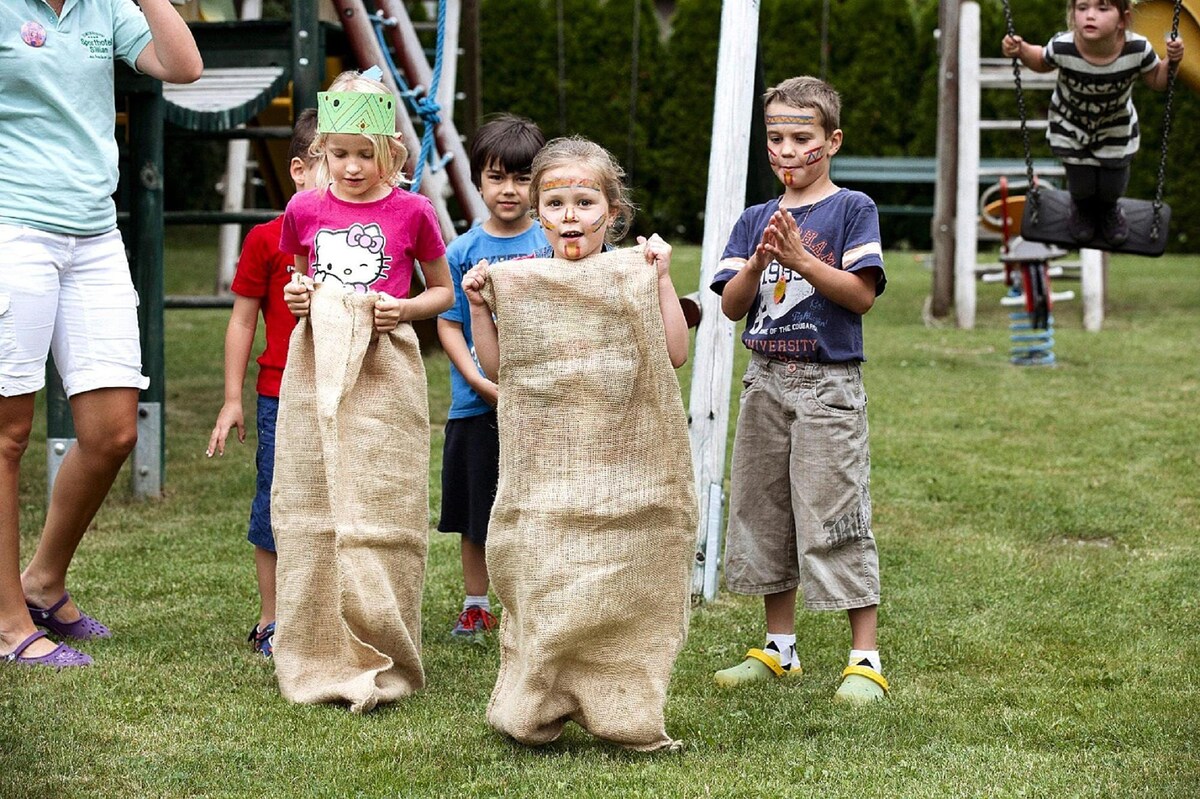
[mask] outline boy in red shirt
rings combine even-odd
[[[260,602],[260,617],[247,639],[265,658],[272,655],[275,626],[275,587],[276,553],[270,518],[270,502],[275,451],[275,425],[282,377],[291,333],[297,321],[284,302],[284,287],[290,278],[294,257],[279,250],[283,220],[282,216],[251,229],[245,239],[231,289],[236,296],[225,340],[225,399],[212,432],[206,453],[223,455],[228,433],[236,426],[239,444],[245,441],[242,391],[260,310],[265,324],[266,346],[257,361],[260,367],[257,382],[257,486],[251,509],[248,539],[255,547],[255,563]],[[297,192],[310,188],[318,160],[308,153],[318,125],[315,109],[305,109],[296,118],[289,154],[289,171]]]

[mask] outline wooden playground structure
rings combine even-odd
[[[1012,233],[1019,233],[1025,196],[1013,196],[1007,213],[982,200],[978,187],[982,181],[1005,179],[1011,188],[1022,180],[1027,194],[1031,185],[1051,185],[1064,174],[1057,162],[1034,162],[1028,154],[1029,131],[1045,131],[1046,120],[982,119],[980,115],[980,92],[1021,90],[1048,91],[1054,87],[1055,73],[1036,74],[1006,58],[981,58],[980,11],[978,0],[941,0],[939,22],[941,45],[936,187],[933,226],[934,257],[930,311],[934,317],[947,316],[953,307],[958,327],[973,328],[976,314],[976,280],[1005,271],[1003,263],[979,264],[977,255],[981,227],[998,233],[997,215],[1011,217]],[[1147,37],[1160,57],[1165,57],[1165,41],[1174,29],[1183,40],[1200,43],[1200,0],[1144,0],[1134,7],[1134,30]],[[1061,264],[1079,276],[1085,329],[1098,332],[1103,324],[1107,255],[1097,249],[1080,249],[1078,260]],[[981,155],[981,134],[989,132],[1024,135],[1027,154],[1025,164],[1016,169],[990,169]],[[1177,79],[1195,91],[1200,91],[1200,52],[1192,45],[1177,70]],[[1163,141],[1156,204],[1160,205],[1167,143]],[[1157,250],[1165,246],[1166,227],[1163,223]],[[1047,198],[1060,202],[1064,192],[1047,192]],[[1159,215],[1155,207],[1154,230],[1159,233]],[[1165,128],[1169,130],[1170,100]]]
[[[341,69],[381,65],[388,88],[410,104],[397,103],[397,130],[405,137],[417,189],[435,204],[446,240],[487,212],[471,180],[462,141],[450,118],[456,91],[455,58],[461,21],[473,17],[477,37],[479,0],[439,0],[437,53],[431,65],[414,23],[399,0],[294,0],[290,21],[256,20],[259,0],[245,0],[236,19],[232,0],[190,0],[179,7],[189,21],[205,62],[204,76],[192,86],[168,87],[122,68],[117,79],[119,121],[129,157],[122,170],[125,235],[139,296],[143,362],[152,382],[139,403],[139,439],[133,458],[133,493],[140,498],[161,496],[164,478],[163,240],[165,223],[223,225],[222,270],[216,290],[227,290],[242,223],[265,221],[279,212],[247,210],[241,205],[249,151],[254,147],[261,170],[274,176],[270,199],[281,209],[290,191],[281,151],[297,109],[316,106],[316,95]],[[720,298],[708,290],[725,243],[743,208],[747,184],[755,83],[759,20],[758,3],[726,2],[722,4],[714,107],[699,294],[693,295],[698,325],[688,406],[694,475],[700,512],[693,572],[693,595],[715,597],[724,517],[724,481],[736,326],[720,312]],[[974,325],[976,279],[982,271],[977,264],[981,183],[1021,177],[1021,165],[1011,161],[986,175],[987,160],[980,157],[980,131],[1016,131],[1013,120],[979,120],[979,91],[998,81],[998,67],[980,56],[977,0],[941,0],[942,41],[935,193],[932,310],[935,316],[955,310],[959,327]],[[225,208],[219,212],[163,212],[163,144],[166,137],[227,139],[230,149]],[[48,386],[48,456],[51,481],[75,434],[61,384],[51,370]],[[1103,317],[1103,253],[1085,251],[1080,257],[1085,327],[1098,330]],[[1138,6],[1138,27],[1162,50],[1163,32],[1172,29],[1172,0],[1147,0]],[[1178,21],[1180,35],[1200,43],[1200,0],[1173,0],[1185,9]],[[1194,89],[1200,88],[1200,47],[1191,47],[1178,77]],[[466,83],[478,85],[478,42],[466,37]],[[222,305],[229,301],[218,297],[179,304]],[[1054,164],[1038,163],[1039,175],[1054,178]],[[1010,214],[1002,207],[999,213],[1007,227]],[[1018,265],[1034,284],[1038,276]]]

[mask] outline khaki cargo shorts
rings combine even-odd
[[[859,363],[830,364],[777,361],[754,354],[745,375],[733,452],[730,507],[725,560],[725,582],[731,592],[764,596],[800,587],[806,608],[831,610],[864,607],[879,603],[878,554],[871,529],[870,472],[866,399]]]

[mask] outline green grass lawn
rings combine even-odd
[[[805,678],[732,693],[716,689],[710,675],[762,641],[761,603],[726,593],[693,613],[690,638],[675,670],[667,711],[668,731],[687,742],[682,753],[642,757],[612,748],[571,727],[561,741],[537,751],[510,744],[489,730],[483,716],[499,658],[495,647],[462,648],[445,640],[461,600],[457,538],[432,532],[440,495],[440,449],[448,397],[447,362],[440,353],[428,356],[431,404],[431,545],[424,604],[426,692],[363,717],[336,707],[295,707],[280,699],[271,668],[242,642],[258,609],[245,519],[253,489],[253,440],[211,461],[203,451],[220,402],[224,310],[167,311],[167,492],[163,501],[135,503],[124,473],[79,551],[69,586],[82,605],[115,629],[113,640],[86,645],[97,666],[64,674],[0,667],[0,797],[445,796],[848,797],[1188,797],[1200,795],[1200,650],[1199,363],[1200,291],[1195,258],[1113,259],[1105,331],[1084,333],[1077,301],[1059,306],[1055,369],[1009,366],[1007,321],[997,285],[980,284],[977,329],[930,328],[920,320],[930,274],[911,253],[889,256],[889,289],[866,319],[875,516],[883,579],[879,642],[893,697],[879,706],[853,710],[829,702],[849,644],[844,614],[801,613],[797,630]],[[210,235],[180,230],[169,251],[167,292],[177,294],[211,292],[214,267]],[[44,421],[40,413],[21,488],[23,551],[27,557],[44,514]],[[695,290],[699,251],[680,247],[676,261],[680,292]],[[246,410],[253,418],[252,380],[247,380]]]

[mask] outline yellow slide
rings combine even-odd
[[[1178,77],[1194,91],[1200,92],[1200,18],[1200,0],[1182,0],[1178,34],[1185,44],[1184,57],[1179,69]],[[1172,27],[1174,0],[1143,0],[1134,6],[1133,29],[1147,38],[1161,58],[1166,56],[1165,44]]]

